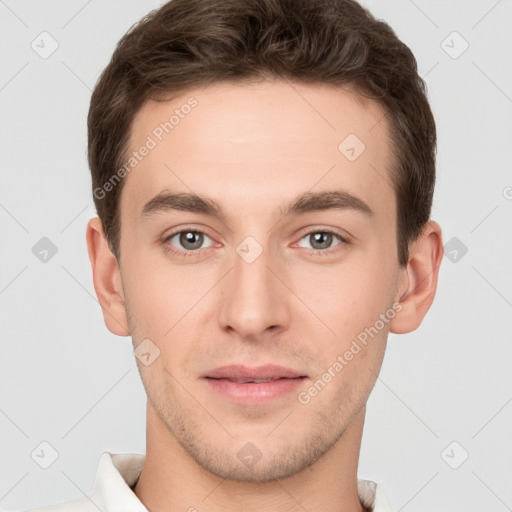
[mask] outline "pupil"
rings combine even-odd
[[[328,233],[317,233],[313,235],[314,241],[313,246],[319,242],[320,247],[318,248],[327,248],[329,247],[332,240],[332,235]],[[323,242],[322,244],[322,240],[323,238]]]
[[[182,234],[180,238],[180,242],[185,248],[190,249],[194,249],[200,247],[202,243],[202,234],[195,232],[186,232]],[[195,237],[197,238],[196,242],[193,241]],[[186,245],[190,243],[192,247]]]

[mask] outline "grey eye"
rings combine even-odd
[[[309,248],[317,250],[323,250],[331,248],[334,237],[341,241],[341,237],[335,234],[328,231],[318,231],[316,232],[311,232],[304,236],[301,240],[308,240],[311,244]],[[303,247],[305,245],[298,244]]]
[[[168,240],[172,245],[176,246],[176,241],[172,244],[173,240],[177,239],[178,244],[178,248],[181,248],[187,251],[193,251],[201,248],[206,238],[210,240],[208,236],[200,231],[186,230],[187,231],[182,231],[170,236]]]

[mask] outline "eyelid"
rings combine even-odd
[[[208,236],[213,239],[212,235],[209,232],[207,228],[202,227],[192,224],[185,224],[170,230],[169,232],[163,235],[164,241],[180,233],[185,232],[198,232]]]
[[[308,226],[308,227],[301,229],[298,236],[298,240],[300,240],[306,236],[316,233],[327,233],[335,235],[340,238],[343,242],[348,244],[353,242],[353,237],[348,232],[334,228],[322,226]]]

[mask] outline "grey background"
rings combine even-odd
[[[101,452],[145,452],[145,396],[129,339],[114,336],[106,329],[94,291],[84,235],[87,220],[95,214],[86,159],[86,118],[91,90],[120,38],[134,22],[162,1],[26,1],[0,0],[0,242],[0,315],[2,339],[0,363],[0,508],[17,510],[72,499],[90,491]],[[408,335],[391,335],[382,371],[369,401],[358,476],[383,482],[394,509],[409,512],[428,510],[499,512],[512,509],[512,373],[509,368],[512,354],[512,171],[512,1],[368,0],[364,4],[391,25],[417,56],[421,75],[426,79],[438,129],[438,177],[433,216],[441,225],[450,255],[443,260],[436,301],[419,330]],[[30,45],[45,30],[59,43],[56,51],[44,60]],[[60,455],[48,469],[43,469],[30,454],[49,443]],[[39,260],[31,249],[45,236],[59,249],[46,263]]]

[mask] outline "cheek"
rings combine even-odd
[[[313,272],[304,270],[301,274],[309,276],[306,281],[295,276],[297,295],[304,298],[305,303],[324,326],[328,327],[326,340],[341,347],[365,328],[372,326],[391,305],[393,285],[396,276],[393,268],[385,268],[380,261],[369,261],[361,259],[359,264],[351,266],[328,267],[318,268]]]
[[[218,278],[214,270],[207,271],[199,265],[181,266],[167,264],[149,265],[140,261],[136,264],[132,259],[133,269],[126,287],[134,347],[147,338],[156,346],[159,352],[158,362],[174,374],[186,371],[185,359],[190,355],[190,348],[205,331],[199,326],[212,317],[205,315],[205,306],[208,300],[203,300]],[[216,311],[216,307],[212,304],[211,311]],[[149,377],[155,373],[145,373]],[[166,375],[162,372],[160,377]]]
[[[138,322],[146,322],[147,326],[152,326],[152,331],[159,332],[156,328],[162,324],[171,322],[188,301],[187,296],[194,288],[193,284],[187,282],[181,276],[179,268],[171,266],[162,256],[163,251],[155,250],[140,250],[133,244],[127,244],[126,253],[129,257],[123,263],[126,287],[125,291],[129,299],[132,315],[134,315]]]
[[[153,266],[152,271],[148,271],[146,265],[129,267],[125,265],[125,270],[129,277],[123,279],[126,302],[126,308],[129,316],[134,342],[138,343],[144,339],[149,338],[159,345],[165,334],[174,324],[175,311],[179,309],[176,304],[178,298],[175,292],[169,287],[169,283]]]

